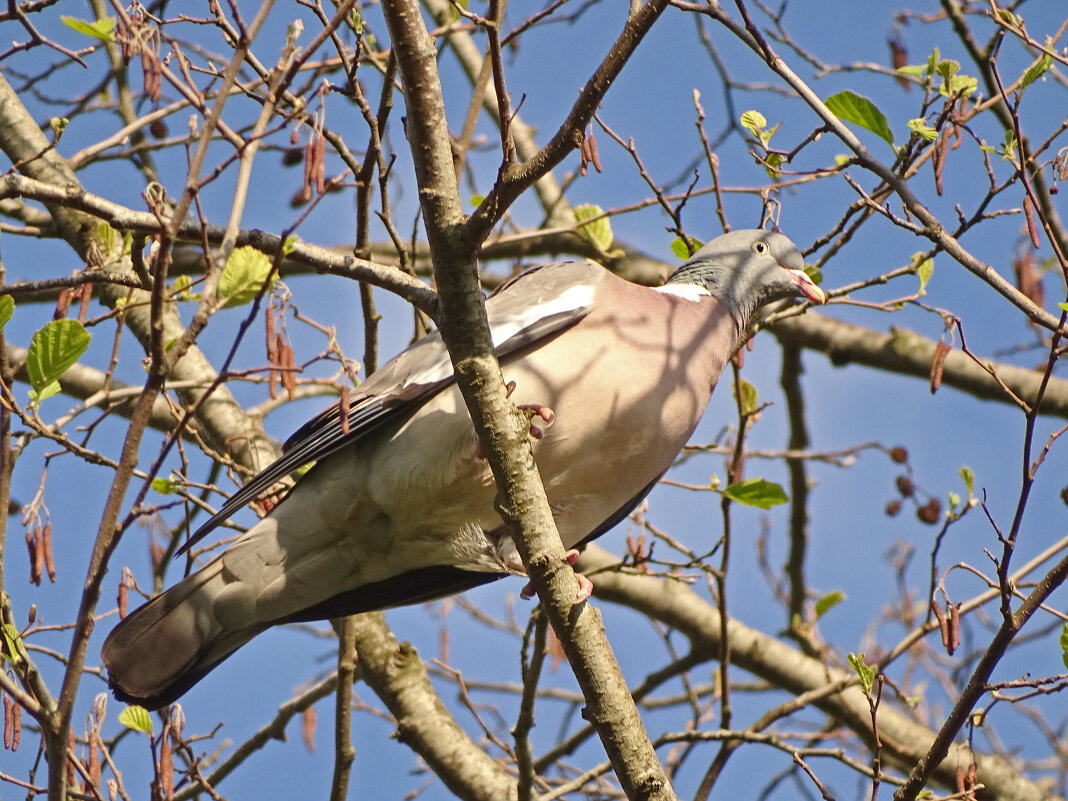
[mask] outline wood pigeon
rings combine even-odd
[[[344,428],[337,403],[304,425],[285,443],[282,456],[239,491],[191,537],[186,547],[297,469],[314,462],[278,506],[212,561],[122,620],[103,644],[102,657],[117,698],[152,708],[171,703],[245,642],[268,627],[428,601],[524,571],[518,552],[494,507],[495,487],[439,335],[429,335],[382,367],[353,392]],[[697,426],[717,381],[754,312],[766,303],[797,296],[822,304],[826,296],[805,274],[802,254],[784,234],[743,229],[719,237],[699,250],[658,289],[631,284],[592,262],[555,263],[531,269],[501,287],[486,303],[496,353],[516,404],[531,412],[534,454],[564,547],[572,550],[610,529],[634,509],[670,466]]]

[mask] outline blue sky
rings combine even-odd
[[[1019,489],[1024,416],[1007,405],[976,400],[944,387],[933,396],[924,382],[857,367],[835,368],[821,355],[806,352],[804,381],[813,449],[833,450],[870,442],[907,446],[917,483],[937,497],[963,490],[959,468],[969,465],[996,521],[1008,526]],[[821,622],[821,632],[836,654],[897,642],[898,626],[872,624],[895,595],[890,550],[903,541],[916,548],[910,583],[922,589],[934,528],[920,524],[909,510],[892,520],[882,513],[900,468],[872,449],[847,468],[812,465],[810,584],[816,592],[843,591],[848,599]],[[648,170],[661,183],[683,178],[699,149],[693,110],[693,91],[699,91],[710,136],[719,132],[727,112],[720,78],[704,54],[691,17],[670,8],[606,98],[599,115],[614,130],[633,139]],[[205,750],[243,741],[304,681],[330,670],[336,644],[287,628],[257,638],[186,696],[187,734],[227,721]],[[111,473],[64,457],[50,462],[45,491],[57,542],[58,585],[26,586],[22,530],[12,517],[4,558],[16,610],[35,602],[46,625],[66,622],[73,613],[72,595],[81,580]],[[571,24],[532,29],[507,64],[513,101],[544,142],[559,123],[621,24],[619,4],[600,4]],[[443,628],[448,627],[449,664],[469,677],[518,682],[519,658],[516,637],[476,626],[448,604],[390,611],[388,622],[428,660],[439,655]],[[789,9],[784,22],[798,43],[827,63],[888,62],[893,5],[837,1]],[[226,797],[326,795],[330,783],[332,700],[318,704],[317,753],[309,755],[298,742],[269,744],[220,788]],[[971,348],[987,357],[1034,337],[1004,299],[944,255],[938,256],[925,303],[960,315]],[[755,542],[766,524],[772,566],[785,561],[787,511],[781,506],[767,513],[738,508],[728,593],[734,616],[763,631],[778,632],[787,623],[758,570]],[[357,753],[350,796],[402,797],[426,781],[406,747],[389,738],[392,725],[370,714],[357,714],[353,728]],[[907,264],[924,242],[877,219],[823,268],[825,289],[848,284]],[[338,278],[301,277],[288,282],[299,310],[336,328],[338,341],[350,358],[363,354],[357,286]],[[855,196],[840,177],[781,193],[781,228],[804,248],[828,231]],[[1068,510],[1058,495],[1068,474],[1064,445],[1053,449],[1040,472],[1026,520],[1020,555],[1034,554],[1065,535]],[[718,497],[664,487],[651,495],[649,518],[700,551],[719,537]],[[782,449],[788,435],[778,376],[780,352],[774,338],[762,332],[745,359],[744,375],[773,405],[762,414],[748,441],[753,449]],[[650,196],[628,155],[598,133],[604,172],[576,180],[568,199],[609,208],[633,204]],[[832,73],[810,83],[824,98],[844,88],[867,95],[885,112],[898,144],[906,140],[906,121],[919,114],[919,91],[905,92],[892,78],[862,70]],[[602,602],[608,633],[629,680],[636,682],[669,659],[649,622]],[[287,200],[299,186],[299,172],[278,169],[276,154],[262,154],[243,225],[275,232],[293,220]],[[985,188],[981,157],[970,142],[950,159],[942,198],[932,195],[930,173],[916,179],[932,209],[952,223],[956,204],[970,211]],[[64,275],[80,266],[66,247],[8,236],[2,240],[7,281]],[[735,114],[754,107],[780,128],[774,143],[788,149],[818,125],[813,113],[796,99],[738,88],[731,97]],[[989,523],[977,508],[949,531],[940,561],[943,568],[961,559],[991,573],[983,548],[998,548]],[[940,316],[914,307],[894,314],[838,304],[820,312],[882,331],[904,326],[936,340],[943,329]],[[1018,215],[981,225],[963,244],[1007,277],[1022,232]],[[666,215],[653,208],[612,218],[617,238],[665,260],[672,260]],[[349,242],[354,236],[350,192],[322,202],[298,232],[304,240],[325,245]],[[733,760],[717,793],[734,796],[788,765],[786,757],[744,748]],[[106,161],[81,175],[87,189],[140,210],[143,186],[127,168]],[[736,133],[717,148],[723,184],[734,187],[760,186],[767,178]],[[1063,86],[1036,83],[1021,108],[1026,124],[1044,136],[1063,115]],[[766,67],[719,29],[709,28],[721,58],[736,81],[778,84]],[[470,601],[497,618],[513,603],[521,627],[531,607],[517,598],[521,583],[510,579],[469,593]],[[903,27],[911,64],[923,62],[933,47],[963,61],[945,25]],[[104,606],[109,606],[123,564],[149,585],[145,533],[134,528],[115,557]],[[1026,661],[1010,658],[999,676],[1061,671],[1055,634],[1028,646]],[[558,740],[559,727],[580,725],[574,710],[559,702],[542,702],[534,735],[536,755]],[[386,358],[404,348],[411,326],[403,304],[379,290]],[[22,455],[12,495],[26,503],[36,492],[45,456],[56,448],[37,442]],[[694,441],[710,443],[733,418],[728,378],[723,379]],[[324,404],[314,398],[279,410],[264,421],[269,433],[281,440]],[[58,150],[68,156],[116,125],[100,111],[67,131]],[[719,232],[711,197],[689,201],[683,218],[688,232],[707,240]],[[362,147],[365,137],[356,113],[338,96],[328,99],[326,122]],[[394,215],[404,235],[412,229],[414,185],[402,154]],[[461,125],[468,93],[447,56],[442,70],[452,127]],[[760,200],[751,194],[727,194],[726,213],[734,228],[759,224]],[[225,350],[242,312],[223,311],[200,344],[215,359]],[[1009,745],[1032,746],[1035,729],[1012,712],[1002,710],[997,734]],[[721,456],[694,457],[673,478],[700,483],[725,473]],[[22,342],[51,316],[51,308],[28,306],[17,311],[8,334]],[[845,147],[827,135],[792,166],[802,171],[829,163]],[[277,53],[286,22],[300,15],[315,30],[307,10],[286,6],[260,42],[266,53]],[[222,221],[234,182],[229,173],[203,194],[214,221]],[[500,710],[499,728],[506,736],[517,709],[514,696],[486,692],[475,699]],[[1023,6],[1031,32],[1050,31],[1059,23],[1053,4]],[[869,304],[912,293],[917,279],[908,277],[858,295]],[[680,774],[678,792],[690,797],[712,752],[700,751]],[[323,348],[323,337],[291,321],[289,329],[300,359]],[[476,157],[473,194],[487,191],[495,175],[497,151]],[[114,327],[99,326],[85,362],[103,366],[109,357]],[[767,707],[768,698],[737,696],[736,723],[746,724]],[[104,54],[90,56],[90,69],[64,68],[71,85],[99,80]],[[122,343],[125,379],[139,382],[139,351],[129,335]],[[123,426],[107,421],[90,442],[116,453]],[[128,787],[143,792],[147,759],[123,759]],[[161,159],[172,196],[181,190],[183,154]],[[1000,68],[1013,76],[1031,61],[1007,40]],[[751,460],[748,473],[786,483],[782,463]],[[959,601],[978,593],[979,581],[956,572],[948,582]],[[519,226],[537,226],[542,212],[526,197],[512,213]],[[261,336],[254,332],[243,346],[238,363],[263,364]],[[447,681],[440,691],[469,732],[478,730]],[[25,746],[2,769],[23,775],[34,754]],[[622,525],[599,544],[621,554],[628,525]],[[888,144],[860,130],[865,146],[889,162]],[[645,720],[654,735],[679,723],[658,712]],[[585,767],[604,758],[594,742],[572,759]],[[1040,350],[997,358],[1031,366],[1045,358]],[[84,711],[103,684],[86,676],[81,692]],[[834,773],[842,796],[850,797],[860,780]],[[1064,297],[1055,275],[1047,279],[1048,307]],[[1061,422],[1041,420],[1034,441],[1041,444]],[[64,633],[41,635],[41,645],[66,650]],[[1002,132],[979,122],[975,134],[1000,144]],[[548,681],[570,689],[575,683],[564,665]],[[41,412],[48,421],[70,403],[56,397]],[[56,38],[76,47],[77,35],[55,23]],[[811,73],[786,47],[775,45],[806,78]],[[440,783],[431,783],[421,798],[449,798]],[[715,662],[695,670],[694,682],[710,681]],[[378,709],[381,705],[365,686],[356,685],[358,697]],[[39,64],[55,62],[56,54],[38,50],[29,56]],[[145,743],[129,736],[119,750],[145,751]],[[263,401],[262,388],[239,391],[250,403]],[[172,133],[185,129],[185,111],[169,121]],[[558,179],[577,168],[577,154],[558,169]],[[91,654],[113,623],[101,620]],[[52,687],[59,685],[54,665],[42,659]],[[147,466],[158,447],[153,440],[141,452]],[[26,97],[36,117],[54,114]],[[873,179],[854,169],[852,174],[868,189]],[[495,133],[484,123],[479,130],[492,145]],[[1010,168],[995,161],[994,170],[1004,180]],[[938,5],[927,1],[917,8],[931,14]]]

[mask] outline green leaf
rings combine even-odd
[[[176,295],[183,300],[189,299],[189,291],[192,284],[191,276],[182,274],[176,277],[174,283],[174,290]]]
[[[959,75],[960,63],[951,59],[945,59],[938,62],[935,72],[944,79],[940,89],[940,94],[947,97],[956,94],[967,96],[977,90],[977,78],[965,75]]]
[[[678,258],[682,260],[688,260],[691,256],[684,240],[679,236],[671,243],[670,248],[673,254]],[[696,237],[689,237],[695,252],[704,246],[704,242]]]
[[[896,72],[906,75],[913,76],[919,78],[929,74],[929,65],[924,64],[922,65],[907,65],[897,68]]]
[[[153,733],[153,723],[148,711],[144,707],[137,705],[129,705],[119,715],[118,719],[120,723],[133,730],[143,732],[151,736]]]
[[[1044,75],[1052,67],[1052,58],[1048,53],[1044,53],[1041,58],[1024,72],[1021,83],[1021,89],[1024,89]]]
[[[91,336],[79,321],[72,319],[62,319],[49,322],[33,335],[27,355],[26,367],[30,382],[40,401],[49,396],[43,393],[55,384],[55,391],[59,392],[58,380],[69,367],[73,365],[88,347]]]
[[[974,493],[974,475],[972,470],[967,466],[962,466],[959,471],[965,485],[967,495],[970,499]]]
[[[786,161],[786,157],[778,153],[769,153],[764,160],[764,166],[770,178],[777,178],[782,174],[777,168]]]
[[[40,389],[41,390],[30,389],[28,393],[31,403],[38,405],[48,398],[61,393],[61,383],[57,380],[51,382]]]
[[[754,506],[766,510],[776,505],[786,503],[788,499],[782,487],[776,483],[767,481],[761,478],[751,478],[730,485],[722,492],[730,499],[747,506]]]
[[[828,611],[835,606],[844,601],[846,597],[844,593],[838,590],[823,595],[815,604],[815,612],[817,619],[821,617]]]
[[[475,194],[471,196],[470,201],[471,206],[476,209],[479,208],[485,199],[485,196],[480,194]]]
[[[932,276],[934,264],[932,258],[925,258],[916,265],[916,272],[920,282],[919,293],[921,295],[925,294],[927,285]],[[915,253],[913,256],[914,263],[921,258],[922,253]]]
[[[947,96],[956,95],[967,97],[975,93],[978,87],[977,77],[964,75],[955,77],[950,81],[945,83],[939,92]]]
[[[740,118],[740,124],[766,149],[771,139],[781,126],[781,122],[767,130],[767,119],[759,112],[752,109],[743,113]],[[778,163],[772,166],[777,166],[785,159],[780,155],[776,154]]]
[[[172,479],[157,477],[152,480],[151,484],[151,488],[155,491],[163,495],[170,495],[175,493],[180,486],[179,482]]]
[[[290,233],[283,242],[283,247],[282,249],[283,255],[290,255],[294,250],[296,245],[300,240],[298,235],[294,233]]]
[[[1063,311],[1068,312],[1068,302],[1060,302],[1056,304],[1058,308],[1059,308]]]
[[[225,308],[237,307],[251,302],[257,295],[271,274],[271,261],[265,254],[250,246],[244,246],[233,250],[225,266],[218,285],[218,297]]]
[[[602,252],[606,252],[611,246],[613,239],[610,221],[607,216],[601,216],[605,213],[600,206],[595,204],[583,204],[575,207],[573,211],[575,219],[579,224],[579,231]],[[592,222],[583,222],[596,217],[600,218]]]
[[[936,46],[932,51],[928,59],[927,70],[928,75],[934,75],[940,60],[940,51]]]
[[[767,126],[767,121],[763,114],[755,110],[748,110],[741,115],[740,120],[740,124],[752,134],[759,139],[762,131]]]
[[[948,505],[951,512],[956,509],[960,502],[960,496],[956,492],[950,491],[947,494]]]
[[[62,15],[60,20],[66,25],[77,32],[104,42],[112,42],[115,25],[115,18],[108,16],[94,21],[84,20],[70,16]]]
[[[741,413],[747,415],[752,414],[756,410],[758,403],[758,391],[751,383],[743,379],[734,384],[735,394],[740,403]]]
[[[1014,131],[1010,128],[1005,130],[1004,139],[1004,145],[997,147],[993,147],[984,143],[980,145],[980,149],[988,153],[1000,155],[1003,160],[1016,164],[1016,154],[1017,142]]]
[[[101,245],[105,253],[109,254],[114,253],[117,239],[116,231],[105,221],[101,221],[97,227],[97,234]]]
[[[944,59],[939,61],[936,67],[936,73],[945,80],[950,80],[956,75],[960,68],[960,62],[952,59]]]
[[[0,330],[2,330],[8,321],[12,318],[15,307],[15,303],[13,299],[10,295],[2,295],[0,298]]]
[[[847,89],[830,96],[825,102],[829,110],[840,118],[858,125],[878,135],[888,143],[893,145],[893,135],[885,117],[872,101]]]
[[[4,624],[0,630],[2,633],[2,651],[0,655],[14,664],[19,663],[23,658],[23,650],[20,636],[16,627],[11,624]]]
[[[923,118],[915,118],[908,121],[908,128],[918,134],[926,141],[932,141],[936,138],[938,134],[937,130],[927,125]]]
[[[876,675],[876,671],[874,666],[868,666],[865,662],[865,654],[862,652],[858,654],[849,653],[847,657],[849,663],[853,668],[857,674],[860,680],[861,686],[866,695],[870,695]]]
[[[1066,622],[1063,627],[1060,637],[1060,644],[1062,651],[1062,660],[1066,668],[1068,668],[1068,622]]]
[[[804,269],[805,274],[818,286],[822,284],[823,277],[821,270],[814,266],[805,264]]]

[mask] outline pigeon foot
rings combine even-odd
[[[518,404],[517,409],[525,415],[529,422],[529,436],[534,440],[541,440],[544,436],[544,430],[552,426],[555,420],[555,413],[551,407],[541,404]],[[477,442],[475,449],[475,458],[481,461],[487,458],[481,442]],[[506,396],[510,397],[517,387],[515,381],[509,381],[506,385]],[[535,425],[533,421],[536,417],[541,419],[544,423],[544,428]]]
[[[583,574],[576,572],[575,577],[579,584],[579,588],[574,602],[576,605],[589,599],[593,593],[593,582]],[[534,597],[536,593],[532,582],[528,582],[521,591],[520,595],[524,600],[528,600]],[[565,559],[572,567],[580,554],[577,549],[569,549],[565,555]]]

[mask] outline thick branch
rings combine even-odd
[[[818,314],[810,313],[803,316],[780,320],[769,330],[785,343],[825,353],[836,366],[856,363],[900,374],[928,379],[936,343],[906,329],[894,329],[888,334],[852,324],[834,320]],[[981,399],[1009,402],[1007,395],[989,374],[961,351],[953,350],[946,355],[941,384],[954,387]],[[990,362],[999,378],[1020,398],[1029,403],[1036,399],[1043,373],[1011,365]],[[1068,419],[1068,380],[1051,378],[1043,396],[1040,413]]]
[[[516,797],[515,780],[476,743],[472,741],[447,710],[430,683],[424,664],[410,644],[397,642],[387,626],[381,613],[368,613],[352,618],[360,676],[384,702],[397,721],[397,738],[421,756],[452,793],[467,801],[507,801]]]
[[[76,219],[95,232],[96,219],[106,222],[114,229],[153,235],[162,232],[164,227],[155,215],[137,211],[85,191],[71,174],[72,183],[55,183],[24,176],[8,175],[0,177],[0,198],[19,197],[42,201],[61,219],[71,215],[80,215]],[[404,297],[431,316],[436,313],[436,295],[430,288],[397,268],[354,257],[350,252],[341,252],[295,241],[287,255],[288,262],[309,266],[315,271],[334,274],[370,283]],[[216,225],[203,225],[195,219],[189,218],[176,229],[177,240],[200,244],[206,239],[210,245],[221,244],[227,229]],[[234,241],[237,246],[250,245],[266,253],[275,253],[282,247],[280,236],[257,230],[242,230]],[[196,270],[203,271],[203,255]]]
[[[444,37],[473,86],[478,88],[484,55],[477,47],[471,34],[465,30],[451,30]],[[534,184],[534,189],[549,220],[571,220],[570,206],[552,172],[547,170]],[[513,112],[509,125],[518,156],[524,162],[538,153],[534,129],[524,123],[517,109]],[[446,24],[454,10],[448,0],[423,0],[424,5],[440,25]],[[498,107],[493,89],[487,81],[482,87],[482,96],[473,100],[481,103],[485,111],[496,124],[500,124]]]
[[[432,39],[428,36],[417,3],[397,1],[383,6],[404,88],[407,107],[407,134],[413,154],[421,204],[441,302],[440,328],[453,360],[458,382],[498,487],[498,509],[510,528],[519,551],[586,698],[587,716],[596,728],[625,793],[629,798],[674,799],[674,794],[653,749],[603,631],[598,612],[590,605],[573,607],[579,584],[564,560],[564,551],[530,449],[527,421],[507,398],[501,373],[493,353],[475,259],[476,251],[492,225],[466,225],[458,194]],[[498,198],[494,207],[501,214],[518,194]],[[511,184],[512,188],[524,187],[541,173],[536,169],[527,173],[528,181]]]
[[[820,696],[812,702],[838,724],[845,725],[869,742],[871,735],[871,717],[867,699],[856,683],[856,677],[807,656],[777,639],[730,619],[726,628],[731,642],[732,663],[793,694],[814,693],[837,684],[846,689]],[[629,607],[673,627],[690,639],[693,651],[712,655],[718,653],[721,625],[717,609],[680,582],[649,576],[627,575],[609,570],[619,560],[596,545],[589,546],[580,560],[580,568],[588,572],[607,570],[596,575],[597,597]],[[1048,791],[1025,778],[1001,757],[977,753],[962,745],[951,745],[947,756],[933,772],[933,779],[943,786],[956,789],[956,767],[977,760],[979,781],[987,788],[977,797],[1002,801],[1057,801]],[[908,770],[922,758],[936,734],[885,704],[879,708],[878,723],[883,757]]]

